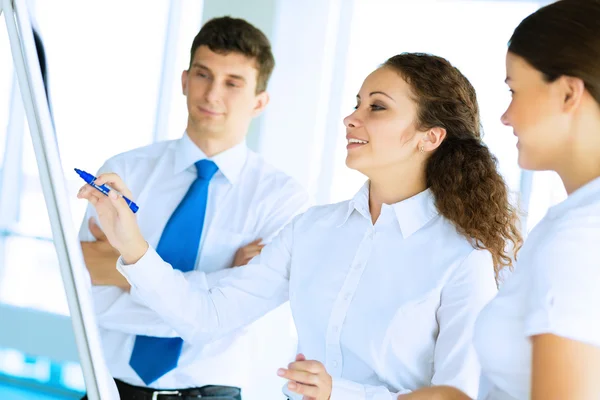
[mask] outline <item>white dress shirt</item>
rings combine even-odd
[[[299,349],[307,358],[321,361],[333,379],[332,400],[390,400],[403,393],[434,384],[454,385],[472,396],[477,396],[480,368],[472,343],[472,328],[479,310],[497,293],[490,252],[475,249],[448,221],[437,213],[432,195],[428,190],[395,205],[383,205],[380,217],[373,226],[368,206],[369,189],[367,183],[351,201],[316,207],[296,218],[248,266],[237,269],[208,291],[186,280],[184,275],[163,261],[151,247],[138,263],[126,266],[119,259],[117,267],[131,284],[133,296],[153,309],[187,341],[202,344],[238,329],[289,299],[298,333]]]
[[[566,200],[550,209],[545,217],[532,231],[521,251],[517,269],[502,286],[496,298],[485,307],[476,323],[475,344],[483,369],[482,374],[491,386],[490,392],[481,394],[481,399],[498,400],[521,400],[530,399],[532,347],[529,337],[540,334],[552,334],[600,347],[600,291],[598,286],[600,279],[600,177],[571,194]]]
[[[199,287],[208,287],[230,272],[235,253],[241,247],[259,238],[268,242],[296,215],[308,208],[308,197],[304,189],[291,178],[267,164],[260,156],[248,150],[245,144],[241,144],[211,158],[220,169],[210,182],[205,221],[195,270],[185,274],[185,278]],[[151,384],[153,388],[181,388],[214,384],[242,387],[245,398],[263,400],[266,392],[255,383],[261,381],[294,355],[296,340],[288,304],[244,330],[230,334],[209,345],[196,345],[188,341],[184,343],[178,367]],[[169,218],[197,176],[195,162],[206,157],[186,134],[179,140],[160,142],[113,157],[101,168],[101,172],[114,172],[121,176],[131,190],[139,207],[138,220],[142,232],[148,243],[155,247]],[[146,386],[129,365],[135,334],[165,337],[178,336],[170,326],[164,323],[161,317],[129,294],[116,287],[96,286],[92,290],[106,361],[112,376],[133,385]],[[95,215],[93,207],[89,207],[81,231],[81,241],[95,240],[88,229],[87,219]],[[274,348],[276,352],[262,359],[257,367],[254,358],[267,346]],[[179,312],[186,313],[193,310],[183,305]],[[273,326],[281,328],[280,334],[274,331]]]

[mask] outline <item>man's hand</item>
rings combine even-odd
[[[97,241],[93,242],[81,242],[82,250],[86,266],[89,272],[93,285],[104,286],[116,286],[128,291],[130,290],[130,285],[120,272],[116,268],[116,264],[117,260],[120,255],[110,244],[101,229],[95,222],[93,218],[90,218],[88,223],[90,231]]]
[[[233,264],[233,267],[236,267],[246,265],[251,259],[260,254],[265,245],[261,243],[262,239],[257,239],[251,243],[241,248],[236,252],[235,257]]]
[[[135,215],[130,209],[123,198],[116,193],[115,190],[121,193],[131,199],[131,193],[119,176],[115,174],[109,173],[98,176],[94,183],[99,186],[106,184],[115,189],[110,191],[108,196],[106,196],[91,186],[86,184],[80,190],[78,194],[78,198],[87,199],[95,208],[107,239],[110,243],[121,255],[125,264],[134,264],[146,253],[148,246],[139,229]]]
[[[295,362],[289,364],[288,369],[279,368],[278,375],[289,380],[288,389],[296,393],[303,395],[303,400],[330,400],[332,389],[332,378],[327,372],[324,366],[321,362],[312,360],[307,361],[303,354],[297,354]]]

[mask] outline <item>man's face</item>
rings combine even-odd
[[[182,73],[182,87],[184,95],[186,96],[189,116],[188,127],[189,134],[198,134],[226,140],[242,139],[246,134],[251,120],[262,112],[268,102],[268,96],[266,92],[256,94],[257,78],[258,73],[255,60],[234,52],[224,54],[212,52],[207,46],[200,46],[195,52],[190,69]]]

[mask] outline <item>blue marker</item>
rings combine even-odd
[[[106,184],[99,186],[94,183],[96,177],[86,172],[79,169],[75,168],[75,172],[88,184],[104,194],[108,196],[108,193],[112,190],[114,190],[107,185]],[[121,194],[115,190],[120,196],[124,199],[133,213],[137,212],[139,208],[134,202]]]

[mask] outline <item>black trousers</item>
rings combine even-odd
[[[176,391],[182,394],[160,394],[154,399],[159,400],[185,400],[198,399],[223,400],[242,400],[241,395],[241,389],[235,387],[212,385],[209,385],[198,388],[179,389],[166,389],[161,391]],[[153,400],[153,394],[155,390],[150,388],[133,386],[119,380],[115,379],[115,381],[121,400]],[[82,400],[87,400],[87,395],[82,398]]]

